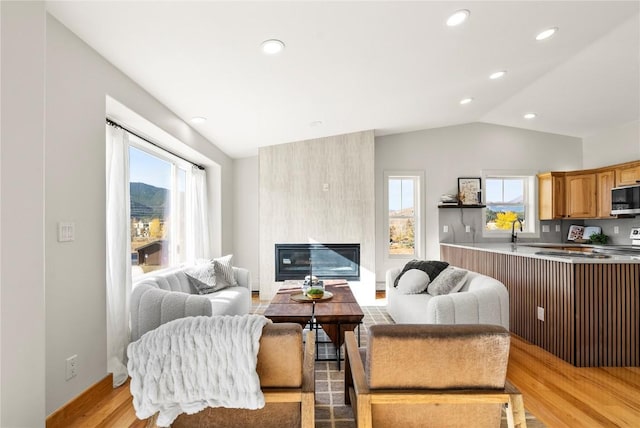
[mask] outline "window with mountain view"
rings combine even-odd
[[[417,255],[416,236],[417,235],[419,196],[418,198],[419,177],[415,176],[396,176],[390,175],[387,177],[388,211],[388,233],[389,239],[388,256],[409,256],[413,257]]]
[[[511,233],[513,223],[519,220],[522,224],[523,233],[535,233],[535,222],[534,205],[532,201],[533,185],[533,176],[494,176],[485,176],[485,231],[490,234]],[[517,222],[515,227],[519,232],[519,226]]]
[[[131,255],[133,266],[137,266],[144,273],[185,262],[185,211],[186,171],[185,167],[156,149],[146,151],[144,142],[132,136],[132,143],[129,150],[130,184]]]

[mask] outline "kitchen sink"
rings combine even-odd
[[[534,254],[539,255],[543,255],[561,257],[568,257],[572,258],[576,257],[585,258],[599,259],[610,258],[611,256],[606,254],[598,253],[590,253],[578,251],[571,251],[549,250],[545,250],[543,251],[539,251]]]

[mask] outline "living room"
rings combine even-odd
[[[480,177],[483,170],[573,171],[640,159],[640,137],[638,71],[638,2],[568,2],[561,13],[568,25],[551,22],[544,25],[560,27],[555,42],[569,35],[579,50],[560,54],[547,62],[522,59],[521,68],[536,68],[527,75],[508,64],[486,64],[486,76],[467,76],[462,88],[446,94],[402,87],[413,106],[414,116],[433,114],[413,129],[394,132],[393,123],[369,120],[337,128],[354,110],[348,97],[338,99],[335,116],[313,117],[295,126],[303,131],[270,140],[248,152],[221,148],[231,137],[188,123],[191,113],[169,105],[162,92],[185,90],[178,84],[148,83],[146,87],[132,69],[118,68],[108,52],[110,33],[120,29],[111,16],[125,16],[118,9],[133,5],[98,4],[94,14],[82,7],[44,2],[2,2],[2,161],[1,170],[2,196],[1,351],[2,400],[0,418],[1,426],[43,426],[46,417],[107,375],[105,257],[105,116],[115,116],[140,130],[139,116],[163,131],[146,130],[149,137],[170,135],[181,142],[178,153],[208,168],[210,180],[211,250],[214,255],[234,254],[235,264],[249,269],[261,294],[269,298],[274,257],[263,254],[263,227],[276,224],[278,219],[261,217],[260,196],[262,167],[258,150],[268,150],[268,144],[316,141],[320,144],[337,144],[338,135],[364,134],[366,149],[352,156],[368,155],[367,208],[349,213],[351,222],[366,226],[368,247],[369,297],[381,286],[386,271],[407,261],[385,257],[384,198],[384,171],[419,171],[423,172],[421,258],[440,259],[441,226],[438,205],[442,193],[456,193],[458,177]],[[104,51],[79,38],[68,26],[80,21],[103,32]],[[544,102],[549,109],[533,121],[522,120],[522,113],[542,105],[546,81],[563,95]],[[590,30],[567,18],[568,10],[585,7],[591,22],[605,20]],[[74,221],[77,239],[71,243],[59,243],[56,230],[60,221]],[[590,127],[573,135],[554,120],[573,116]],[[64,361],[71,355],[79,355],[78,376],[65,382]],[[287,237],[298,242],[342,240],[322,230],[311,235]],[[471,9],[471,21],[484,18],[480,8],[473,4],[437,5],[443,10]],[[501,66],[511,68],[503,82],[489,82],[488,73]],[[367,101],[384,105],[379,116],[398,107],[374,96]],[[620,222],[620,237],[632,226],[629,220],[604,220],[610,224]],[[446,104],[460,112],[453,118],[439,117]],[[400,75],[385,88],[368,87],[369,92],[390,90],[404,78]],[[317,168],[331,171],[329,159],[315,158]],[[612,66],[597,69],[603,74],[591,75],[589,66],[602,62]],[[260,116],[259,111],[251,118],[237,127],[250,129]],[[129,28],[143,8],[122,21],[122,28]],[[338,190],[328,179],[329,190],[317,189],[318,195],[331,195]],[[299,97],[293,95],[285,101],[296,111]],[[476,98],[469,106],[458,105],[462,96]],[[496,95],[495,104],[482,105],[482,98]],[[252,42],[258,56],[258,45],[272,34]],[[505,111],[511,113],[510,121],[500,121]],[[24,165],[33,165],[29,175],[23,175]],[[581,73],[585,80],[569,85],[579,78],[571,72]],[[277,93],[266,92],[263,97],[280,98]],[[316,210],[314,199],[304,209]],[[292,40],[283,53],[294,51]],[[325,122],[309,127],[311,120]],[[609,7],[623,10],[608,14]],[[139,63],[152,60],[140,55]],[[160,26],[149,33],[163,33]],[[477,94],[466,93],[477,86]],[[536,99],[534,107],[524,103]]]

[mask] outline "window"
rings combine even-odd
[[[387,253],[389,257],[417,257],[420,253],[420,240],[416,238],[420,236],[420,175],[400,175],[385,173],[387,210],[387,216],[386,226],[389,242]]]
[[[535,174],[490,172],[485,174],[485,220],[484,235],[488,236],[504,234],[511,234],[512,226],[517,219],[522,223],[522,233],[534,235],[537,233],[537,222],[535,206]],[[515,227],[519,232],[519,226],[516,222]]]
[[[185,262],[186,258],[185,249],[186,198],[187,176],[190,166],[185,162],[158,148],[157,148],[130,134],[129,162],[131,238],[130,245],[132,265],[138,267],[137,271],[145,273]]]

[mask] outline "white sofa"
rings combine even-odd
[[[251,309],[251,281],[250,272],[246,269],[233,267],[234,276],[239,285],[220,290],[210,294],[200,295],[190,283],[185,273],[190,266],[159,271],[156,275],[146,276],[133,284],[131,300],[131,340],[135,341],[148,331],[152,330],[165,323],[173,320],[190,316],[233,315],[241,315],[249,313]]]
[[[444,295],[432,296],[426,293],[416,294],[402,294],[394,286],[395,278],[401,273],[402,268],[387,270],[386,278],[387,311],[397,324],[489,324],[500,325],[509,330],[509,303],[507,290],[503,283],[493,278],[471,271],[467,275],[463,286],[460,291]]]

